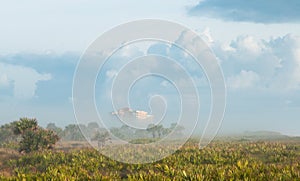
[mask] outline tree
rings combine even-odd
[[[119,138],[123,139],[124,137],[124,136],[119,128],[115,127],[111,128],[110,129],[111,134],[118,138]]]
[[[166,131],[165,131],[166,129],[162,126],[164,125],[159,125],[149,124],[147,128],[147,131],[151,133],[153,138],[155,138],[157,135],[159,138],[163,135],[165,135]]]
[[[95,130],[100,128],[97,122],[89,122],[87,127],[89,131],[90,130]]]
[[[63,140],[70,141],[84,141],[85,139],[85,138],[82,133],[82,131],[85,131],[86,129],[85,125],[81,125],[71,124],[67,126],[66,126],[62,134],[63,136]]]
[[[159,138],[162,136],[164,128],[162,125],[157,125],[156,127],[156,131],[158,135]]]
[[[38,129],[38,124],[36,119],[35,118],[31,119],[27,118],[20,118],[20,120],[18,121],[16,121],[12,123],[14,126],[14,133],[17,135],[23,135],[26,131],[30,130],[34,130]]]
[[[135,129],[127,125],[122,125],[119,130],[121,135],[122,135],[122,139],[129,141],[129,140],[134,139],[134,137]]]
[[[181,136],[184,134],[182,132],[185,128],[183,126],[179,125],[175,124],[177,123],[172,123],[170,127],[170,130],[174,132],[177,136]]]
[[[147,128],[147,131],[151,133],[153,138],[157,137],[156,136],[156,126],[153,124],[149,124]]]
[[[136,129],[135,132],[135,139],[147,138],[149,134],[148,134],[147,130],[141,129]]]
[[[96,122],[89,122],[87,126],[85,128],[81,128],[84,130],[82,130],[84,134],[86,137],[91,139],[95,134],[97,132],[101,129],[99,126],[100,125]]]
[[[16,135],[20,135],[22,139],[19,143],[19,151],[28,153],[28,152],[40,150],[45,149],[51,149],[55,143],[59,140],[59,138],[56,133],[55,133],[51,130],[47,130],[42,128],[38,126],[38,122],[34,117],[33,119],[27,118],[22,118],[18,121],[13,122],[14,128],[14,134]]]
[[[99,131],[92,137],[92,141],[97,141],[99,149],[100,148],[104,146],[105,146],[106,141],[110,140],[110,137],[109,132],[105,131]]]
[[[57,135],[61,136],[63,131],[61,128],[56,126],[55,123],[49,123],[46,128],[46,129],[54,131]]]
[[[19,136],[15,135],[14,132],[14,125],[13,123],[9,123],[9,124],[2,125],[0,128],[0,144],[1,148],[3,145],[4,147],[9,146],[15,146],[18,140]]]
[[[164,128],[162,131],[162,135],[168,135],[172,130],[169,128]]]

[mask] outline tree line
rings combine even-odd
[[[50,123],[44,128],[38,125],[38,121],[34,118],[21,118],[17,121],[14,121],[1,126],[0,129],[0,147],[11,147],[19,149],[20,152],[28,152],[45,149],[50,149],[54,146],[57,141],[86,141],[87,139],[90,141],[97,141],[99,147],[103,146],[105,142],[112,139],[109,133],[106,129],[102,128],[95,122],[91,122],[86,125],[80,124],[69,124],[63,129],[55,125],[55,123]],[[121,139],[129,141],[141,139],[157,139],[174,131],[178,137],[182,136],[184,127],[173,123],[168,127],[164,127],[163,125],[159,125],[149,124],[147,129],[136,129],[123,124],[121,127],[114,127],[109,130],[112,135]]]

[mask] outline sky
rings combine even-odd
[[[73,76],[80,57],[92,42],[103,33],[118,25],[135,20],[144,19],[161,19],[179,23],[197,32],[208,45],[216,56],[223,71],[227,89],[227,104],[224,119],[220,129],[220,133],[262,130],[276,131],[290,135],[300,135],[300,2],[296,0],[285,1],[281,0],[267,0],[263,1],[255,0],[247,2],[240,0],[190,0],[140,1],[136,0],[122,1],[114,0],[108,1],[60,0],[42,1],[30,0],[22,2],[14,0],[0,2],[0,125],[15,120],[21,117],[36,117],[43,126],[52,121],[61,127],[75,122],[72,100],[72,90]],[[171,45],[166,46],[158,42],[145,42],[123,48],[111,61],[100,75],[96,89],[100,93],[96,95],[101,111],[106,112],[112,111],[110,106],[103,108],[103,104],[107,95],[100,85],[111,82],[116,73],[119,61],[153,52],[179,59],[183,56]],[[177,101],[175,94],[167,81],[150,79],[136,85],[132,95],[144,95],[133,103],[135,108],[149,110],[147,99],[156,93],[162,93],[170,101],[168,105],[174,105],[171,101]],[[208,117],[209,93],[207,89],[207,81],[203,76],[195,77],[198,90],[202,96],[204,117]],[[184,63],[192,75],[203,71],[190,67],[188,57]],[[175,106],[170,106],[170,115],[176,115]],[[152,85],[159,85],[154,90]]]

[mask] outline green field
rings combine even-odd
[[[190,141],[174,154],[160,161],[149,164],[125,164],[110,159],[100,154],[95,150],[91,148],[80,148],[68,149],[56,148],[50,151],[34,152],[22,155],[15,151],[10,149],[1,149],[0,180],[123,180],[222,180],[300,180],[300,140],[260,141],[224,141],[216,141],[212,143],[204,149],[198,149],[197,141]]]

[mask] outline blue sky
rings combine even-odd
[[[219,0],[205,0],[207,1],[202,1],[197,5],[191,8],[190,14],[198,16],[204,16],[208,17],[217,18],[228,21],[246,22],[261,23],[300,23],[300,2],[296,0],[284,1],[286,0],[263,0],[265,1],[257,0],[246,1],[236,0],[229,0],[225,1]]]
[[[271,130],[293,135],[300,135],[300,15],[300,3],[295,0],[288,1],[278,0],[255,1],[247,2],[240,0],[230,0],[226,1],[216,0],[198,1],[194,0],[178,1],[158,1],[144,2],[133,0],[127,2],[114,0],[110,1],[88,1],[78,0],[72,1],[64,0],[40,1],[30,0],[22,2],[13,0],[0,3],[0,108],[1,112],[0,119],[1,124],[25,116],[38,118],[43,125],[49,122],[54,122],[61,126],[75,122],[72,105],[72,84],[74,71],[81,55],[89,45],[93,41],[102,33],[117,25],[134,20],[148,18],[156,18],[168,20],[180,23],[194,30],[205,40],[217,57],[223,70],[228,90],[227,107],[224,120],[220,132],[238,132],[250,130]],[[148,52],[166,54],[170,48],[157,43],[129,46],[114,58],[118,60],[130,56],[141,55]],[[114,76],[115,64],[111,63],[103,74],[105,80],[99,79],[100,83]],[[198,86],[205,85],[205,80],[199,77]],[[207,97],[205,89],[198,88],[203,91],[203,97]],[[137,105],[143,105],[142,100]]]

